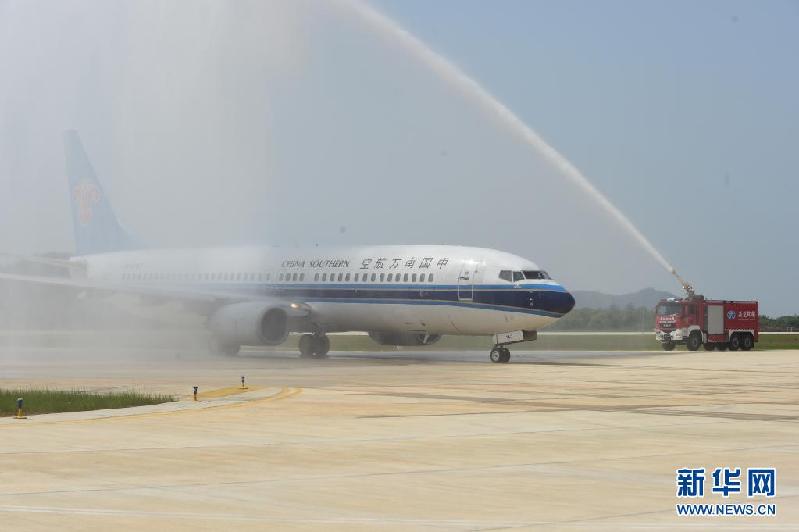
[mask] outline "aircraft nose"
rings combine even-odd
[[[572,294],[562,288],[557,291],[546,291],[535,294],[536,308],[560,315],[564,315],[573,309],[575,305],[575,300]]]
[[[564,294],[565,298],[564,299],[564,307],[563,314],[570,312],[574,307],[576,302],[575,299],[571,293],[567,291]]]

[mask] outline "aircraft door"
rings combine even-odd
[[[479,265],[476,261],[470,261],[468,260],[463,262],[458,279],[458,297],[459,301],[472,301],[474,298],[474,284],[478,281],[478,277],[480,272]]]

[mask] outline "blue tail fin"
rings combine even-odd
[[[64,139],[66,162],[66,171],[69,182],[69,189],[77,255],[83,255],[124,250],[136,247],[134,241],[119,223],[88,159],[77,132],[72,130],[64,132]]]

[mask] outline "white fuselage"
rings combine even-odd
[[[539,278],[524,278],[523,272],[533,275],[541,270],[533,262],[511,254],[483,248],[440,245],[393,245],[323,248],[254,248],[157,249],[108,253],[78,257],[72,260],[84,263],[87,279],[140,286],[179,287],[183,290],[194,289],[253,299],[274,298],[309,305],[314,328],[321,331],[377,331],[437,334],[480,335],[522,330],[536,330],[552,323],[572,308],[574,300],[563,287],[542,272]]]

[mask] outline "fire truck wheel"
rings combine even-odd
[[[741,341],[741,349],[745,351],[748,351],[752,349],[754,345],[754,341],[752,336],[749,334],[744,334]]]
[[[673,342],[662,343],[662,347],[664,351],[670,351],[674,350],[676,344]]]
[[[687,348],[691,351],[697,351],[702,344],[702,340],[700,335],[696,333],[692,333],[689,337],[687,341]]]
[[[740,336],[736,333],[737,334],[733,334],[730,338],[729,345],[729,350],[732,351],[737,351],[741,346],[741,341]]]
[[[707,351],[712,351],[716,348],[716,344],[710,343],[705,343],[704,345],[704,349]]]

